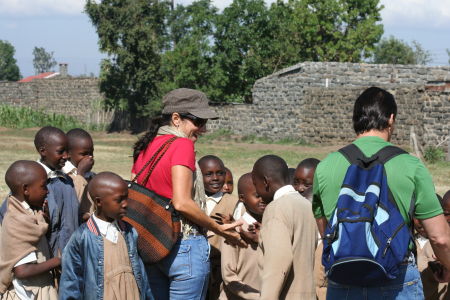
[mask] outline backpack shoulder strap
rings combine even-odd
[[[373,157],[378,157],[378,161],[384,164],[390,160],[391,159],[401,154],[409,154],[406,151],[398,147],[389,145],[383,148],[373,155]]]
[[[357,146],[353,144],[350,144],[338,150],[348,161],[351,164],[359,164],[359,161],[364,160],[367,158]]]

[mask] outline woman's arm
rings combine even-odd
[[[26,279],[33,276],[49,271],[55,268],[60,266],[61,262],[61,258],[55,257],[41,263],[28,263],[21,265],[18,266],[13,269],[14,274],[17,279]]]
[[[239,234],[233,229],[236,227],[243,224],[237,223],[219,225],[211,218],[204,213],[193,200],[191,195],[193,182],[193,173],[189,168],[180,165],[172,166],[172,176],[173,196],[172,201],[174,208],[194,223],[211,231],[225,238],[230,243],[244,247],[248,245],[241,239]]]

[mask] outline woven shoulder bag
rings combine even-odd
[[[155,153],[137,174],[132,181],[127,181],[128,187],[128,199],[127,214],[124,220],[131,224],[138,232],[138,239],[137,243],[138,251],[142,259],[145,264],[152,264],[158,262],[169,254],[171,249],[178,239],[181,231],[181,226],[179,213],[175,210],[170,199],[164,197],[147,188],[146,185],[151,175],[157,164],[177,137],[172,137],[163,144]],[[137,178],[148,168],[146,175],[141,183],[137,183]]]

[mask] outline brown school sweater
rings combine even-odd
[[[417,256],[417,263],[419,271],[421,275],[423,286],[424,295],[426,300],[450,300],[450,292],[448,287],[449,283],[440,283],[435,280],[433,274],[432,270],[428,266],[428,262],[437,260],[435,258],[434,252],[428,239],[425,243],[422,248],[417,238],[416,240]]]
[[[220,236],[216,235],[210,231],[208,231],[208,240],[211,246],[210,257],[210,262],[211,268],[209,286],[208,295],[208,299],[214,299],[214,300],[218,298],[221,290],[222,279],[221,274],[221,262],[220,249],[223,238]],[[226,215],[233,215],[234,209],[238,201],[237,197],[229,194],[224,194],[220,201],[214,208],[211,212],[211,217],[218,213]]]
[[[314,266],[314,257],[317,240],[317,231],[312,212],[311,203],[290,186],[285,186],[276,192],[273,201],[266,207],[263,217],[260,235],[260,242],[261,254],[258,261],[261,278],[261,300],[292,299],[312,300],[316,298],[313,270]]]
[[[221,253],[221,266],[223,282],[223,288],[220,295],[219,300],[244,300],[259,299],[260,295],[260,281],[258,265],[258,257],[259,247],[250,245],[246,248],[242,248],[226,244],[222,238]]]

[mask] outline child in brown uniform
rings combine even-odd
[[[244,231],[246,226],[251,226],[255,229],[250,231],[255,235],[254,239],[255,243],[249,243],[248,248],[242,248],[230,245],[223,241],[221,247],[221,266],[223,282],[223,287],[219,299],[226,300],[260,299],[260,282],[258,264],[258,246],[257,242],[259,233],[259,227],[254,224],[260,224],[262,220],[262,215],[266,206],[262,199],[257,194],[251,178],[251,173],[242,175],[238,182],[238,188],[239,200],[244,203],[246,210],[242,218],[246,225],[242,227]]]
[[[312,202],[312,191],[315,169],[320,162],[321,161],[315,158],[307,158],[300,162],[295,170],[293,186],[298,192],[308,200]],[[316,287],[316,295],[318,300],[326,300],[327,284],[327,280],[324,267],[322,263],[323,244],[320,235],[318,235],[318,242],[317,247],[315,252],[314,275]]]
[[[201,158],[198,162],[203,176],[203,180],[206,197],[206,211],[209,216],[223,215],[227,216],[232,215],[235,207],[238,201],[236,197],[221,191],[224,184],[226,171],[223,163],[221,159],[212,155],[208,155]],[[217,299],[220,293],[222,281],[220,264],[221,260],[220,255],[221,237],[211,232],[208,232],[208,240],[211,246],[210,257],[210,265],[211,269],[207,297],[209,299]]]
[[[414,226],[417,232],[415,241],[417,252],[417,264],[422,280],[424,296],[426,300],[450,300],[450,293],[448,283],[439,283],[435,278],[433,274],[433,264],[436,265],[436,257],[423,227],[419,221],[414,218]],[[447,191],[448,196],[445,202],[445,194],[443,200],[438,194],[438,197],[443,207],[445,213],[446,207],[448,212],[450,208],[450,193]]]
[[[287,163],[281,158],[274,155],[267,155],[257,160],[252,171],[252,178],[256,191],[267,205],[263,217],[259,241],[261,252],[259,261],[261,280],[261,300],[289,299],[316,300],[316,295],[313,275],[314,261],[314,255],[318,234],[313,215],[311,202],[306,199],[297,192],[290,183]]]
[[[225,175],[225,181],[222,190],[223,194],[224,193],[232,194],[234,190],[234,184],[233,177],[232,173],[229,168],[225,167],[226,174]]]
[[[82,221],[86,221],[94,211],[94,204],[88,195],[86,188],[88,181],[96,174],[91,171],[94,164],[94,147],[91,135],[85,130],[79,128],[75,128],[68,131],[66,134],[68,142],[68,159],[62,169],[64,173],[70,176],[73,181],[75,192],[76,190],[77,197],[80,202],[79,212]]]
[[[10,166],[5,175],[5,180],[11,191],[8,201],[7,213],[3,221],[0,244],[0,299],[6,299],[10,300],[21,299],[57,300],[57,292],[54,286],[54,279],[51,271],[60,265],[60,258],[51,258],[47,240],[45,235],[48,229],[48,225],[41,210],[48,192],[47,187],[47,175],[44,169],[37,162],[29,161],[17,161]]]
[[[60,290],[60,299],[94,299],[123,300],[152,299],[144,266],[137,252],[137,233],[131,225],[121,220],[126,214],[128,191],[127,185],[124,180],[114,173],[104,172],[95,176],[88,185],[88,191],[96,206],[96,211],[73,235],[63,252],[62,265],[62,272]]]

